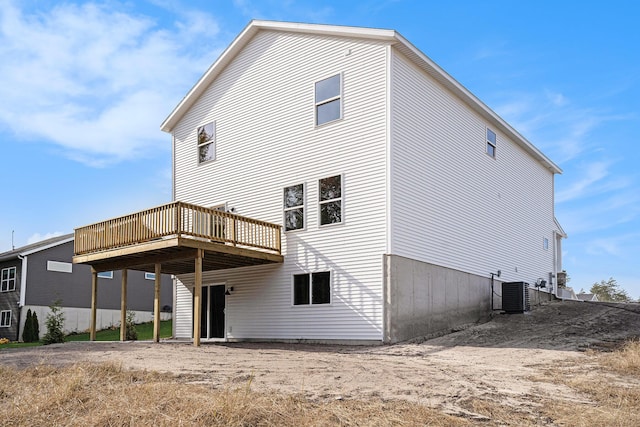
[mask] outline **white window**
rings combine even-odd
[[[198,145],[198,163],[202,163],[215,160],[216,156],[216,122],[212,122],[199,127],[197,131]]]
[[[491,129],[487,128],[486,131],[486,151],[491,157],[495,158],[496,154],[496,134]]]
[[[11,325],[11,318],[12,312],[9,310],[4,310],[0,312],[0,327],[10,327]]]
[[[549,248],[549,242],[548,238],[544,237],[546,238],[543,238],[543,248],[544,250],[548,250]]]
[[[72,273],[72,263],[66,262],[51,261],[47,261],[47,270],[57,272]]]
[[[293,276],[293,305],[305,305],[326,304],[330,304],[331,286],[331,277],[330,272],[319,272],[315,273],[297,274]]]
[[[342,116],[342,89],[341,74],[338,74],[315,83],[315,122],[316,126],[340,119]]]
[[[283,210],[284,220],[283,220],[285,231],[304,229],[304,202],[305,198],[304,189],[304,184],[298,184],[289,187],[285,187],[283,193]]]
[[[343,223],[343,205],[342,174],[330,177],[319,180],[319,211],[320,225]]]
[[[155,280],[155,273],[153,273],[145,272],[144,277],[145,279],[150,280]]]
[[[111,279],[113,279],[113,271],[105,271],[104,272],[100,272],[96,275],[100,278]]]
[[[16,267],[9,267],[1,270],[0,275],[0,291],[3,292],[14,291],[16,284]]]

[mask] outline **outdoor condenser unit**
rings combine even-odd
[[[529,293],[529,285],[525,282],[504,282],[502,285],[502,310],[508,313],[522,313],[530,310]]]

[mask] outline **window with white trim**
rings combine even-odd
[[[103,272],[98,272],[97,276],[100,278],[111,279],[113,279],[113,271],[105,271]]]
[[[343,223],[343,205],[342,174],[330,177],[319,180],[319,211],[320,225]]]
[[[1,270],[0,275],[0,291],[5,292],[14,291],[16,284],[16,267],[9,267]]]
[[[304,184],[298,184],[289,187],[285,187],[283,193],[283,210],[284,220],[283,220],[285,231],[290,231],[304,228],[304,202],[305,198],[304,189]]]
[[[492,129],[487,128],[486,131],[486,150],[487,154],[494,158],[496,157],[496,133],[491,130]]]
[[[549,239],[545,237],[543,239],[543,248],[544,250],[548,250],[549,248]]]
[[[155,273],[144,272],[144,278],[147,280],[155,280]]]
[[[198,148],[198,163],[202,163],[215,160],[216,156],[216,122],[214,121],[197,128]]]
[[[306,305],[329,304],[331,297],[331,274],[328,272],[321,272],[301,274],[297,274],[293,276],[293,305]]]
[[[315,122],[316,126],[340,119],[342,116],[342,89],[341,74],[337,74],[328,78],[319,81],[315,83]]]
[[[9,327],[11,326],[11,322],[12,312],[9,310],[2,310],[4,311],[0,311],[0,327]]]

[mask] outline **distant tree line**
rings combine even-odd
[[[599,301],[614,302],[634,302],[635,300],[629,296],[626,290],[621,287],[613,277],[606,281],[602,280],[598,283],[593,284],[590,289],[590,293],[595,294]]]

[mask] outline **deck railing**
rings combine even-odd
[[[233,214],[182,202],[174,202],[165,205],[75,229],[75,254],[80,255],[134,245],[160,239],[167,236],[188,237],[221,243],[268,250],[281,254],[281,226]]]

